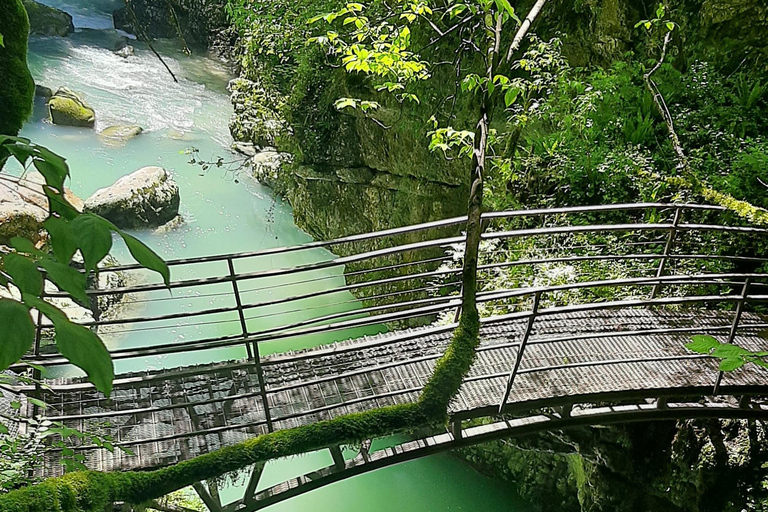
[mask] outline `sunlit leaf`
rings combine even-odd
[[[686,344],[685,347],[694,352],[702,354],[709,354],[712,350],[721,345],[714,337],[707,335],[696,335],[692,337],[693,341]]]
[[[746,355],[750,353],[749,351],[743,348],[736,345],[730,344],[721,344],[714,349],[711,354],[713,357],[722,358],[740,357]]]
[[[746,363],[742,358],[732,357],[734,358],[726,358],[721,361],[719,366],[719,370],[724,372],[731,371],[735,370],[741,367]]]

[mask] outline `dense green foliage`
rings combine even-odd
[[[0,45],[0,68],[3,72],[3,85],[0,89],[0,135],[16,135],[21,128],[22,124],[30,114],[35,87],[33,80],[26,63],[27,55],[27,43],[29,28],[29,21],[25,9],[20,0],[10,0],[7,4],[0,19],[0,34],[2,34],[2,45]]]
[[[636,20],[624,20],[623,32],[638,36],[619,58],[603,67],[578,68],[574,62],[595,62],[592,54],[574,58],[574,48],[587,48],[555,36],[552,22],[526,41],[524,54],[498,83],[499,91],[490,143],[492,155],[485,206],[490,209],[591,204],[645,200],[705,200],[724,204],[751,221],[765,221],[766,196],[768,144],[764,139],[768,102],[763,68],[752,65],[734,65],[730,58],[718,62],[716,53],[688,49],[684,42],[694,34],[681,35],[655,76],[692,164],[693,176],[681,176],[665,127],[644,84],[644,76],[659,60],[659,43],[632,29]],[[299,163],[336,168],[387,168],[430,181],[463,184],[467,165],[460,157],[447,163],[441,152],[452,158],[466,154],[477,112],[477,92],[490,85],[482,79],[482,58],[473,55],[461,60],[458,83],[450,66],[433,66],[429,85],[405,76],[403,88],[385,72],[366,77],[366,57],[349,46],[330,54],[304,42],[313,29],[306,23],[316,15],[351,8],[340,2],[235,0],[230,10],[241,35],[240,61],[244,80],[233,85],[239,111],[233,129],[238,138],[293,151]],[[47,510],[74,512],[101,510],[112,500],[139,502],[253,463],[337,444],[444,423],[448,404],[473,360],[478,330],[478,317],[467,314],[418,403],[375,410],[267,435],[168,468],[144,473],[75,473],[0,497],[0,508],[9,512]],[[507,446],[492,455],[516,476],[533,464],[552,468],[566,479],[561,489],[579,488],[581,505],[613,503],[598,479],[602,467],[588,459],[560,455],[556,458],[522,453],[517,447]],[[383,38],[397,50],[383,57],[398,60],[408,45],[425,51],[407,55],[401,62],[415,62],[418,66],[400,71],[420,75],[419,61],[450,62],[460,36],[432,45],[420,20],[405,18],[410,32],[385,33]],[[520,274],[514,269],[495,277],[507,287],[560,277],[559,267],[534,274]],[[499,247],[504,256],[521,258],[545,249],[561,253],[568,247],[556,239],[546,248],[533,244]],[[582,279],[621,276],[634,269],[598,266],[586,269]],[[668,13],[678,20],[681,34],[693,28],[684,4]],[[620,238],[570,240],[572,244],[622,245]],[[565,3],[580,13],[592,12],[594,2]],[[559,303],[574,303],[582,298],[572,295],[556,297]],[[710,448],[704,435],[694,447],[701,453]],[[532,473],[524,485],[535,488],[541,473]],[[686,483],[686,491],[706,487],[702,482]],[[692,456],[679,464],[680,468],[700,462]],[[484,5],[504,10],[504,1]],[[600,290],[604,298],[616,298],[613,292]],[[372,2],[372,18],[382,5]],[[357,30],[355,17],[345,30]],[[334,67],[344,63],[351,75]]]

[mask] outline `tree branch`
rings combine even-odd
[[[657,85],[652,79],[652,75],[659,70],[666,57],[669,44],[671,40],[671,33],[669,30],[664,37],[661,56],[652,69],[644,75],[644,80],[647,88],[651,94],[654,103],[657,109],[664,121],[668,131],[670,140],[678,161],[677,168],[689,177],[693,177],[692,169],[676,132],[671,114]]]
[[[547,1],[548,0],[537,0],[536,4],[531,9],[526,17],[523,21],[507,52],[506,58],[506,62],[510,63],[514,54],[518,49],[533,23],[540,13]]]

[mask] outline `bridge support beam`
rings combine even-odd
[[[264,471],[266,463],[262,462],[254,465],[249,481],[244,494],[244,503],[247,505],[255,503],[255,496],[259,481]]]
[[[335,470],[341,470],[345,469],[346,464],[340,446],[331,446],[329,448],[334,464]]]
[[[461,419],[457,419],[452,421],[450,425],[451,433],[453,436],[454,440],[460,440],[462,437],[462,423]]]
[[[202,482],[196,482],[192,486],[210,512],[223,512],[221,502],[219,496],[218,489],[215,484],[209,483],[210,488],[206,489]]]

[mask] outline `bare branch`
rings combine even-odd
[[[547,1],[548,0],[537,0],[536,4],[531,9],[526,17],[523,21],[508,50],[506,57],[506,61],[507,63],[511,62],[513,55],[517,51],[533,23],[540,13]]]

